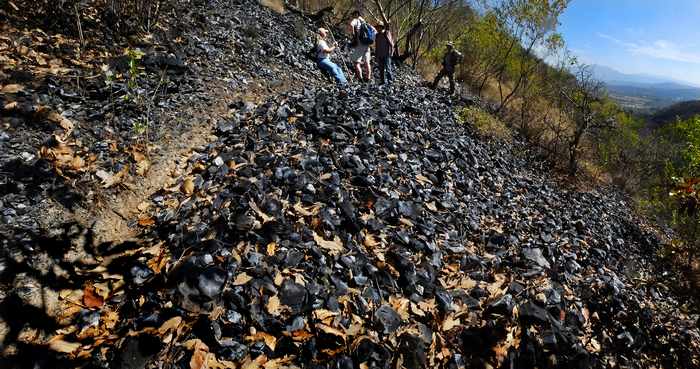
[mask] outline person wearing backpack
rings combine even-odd
[[[352,15],[353,18],[350,24],[350,29],[352,37],[351,48],[352,49],[351,58],[353,61],[357,78],[361,81],[371,81],[371,66],[370,62],[371,56],[370,46],[374,43],[375,37],[377,32],[375,28],[365,21],[361,16],[359,11],[354,11]],[[363,79],[363,72],[362,68],[363,64],[366,72]]]
[[[443,58],[442,65],[442,69],[436,77],[432,85],[432,89],[436,89],[438,87],[439,83],[444,76],[448,77],[450,85],[449,93],[453,94],[455,90],[454,73],[457,65],[463,61],[463,55],[459,51],[455,50],[452,42],[447,42],[447,51]]]
[[[380,84],[384,85],[386,83],[391,84],[393,81],[393,75],[392,56],[394,49],[394,41],[391,32],[383,21],[378,24],[378,32],[376,36],[375,51],[375,57],[379,68],[380,78]]]
[[[346,78],[341,68],[330,60],[330,55],[336,48],[336,46],[329,46],[326,40],[329,32],[326,28],[319,28],[315,48],[317,61],[319,68],[333,76],[337,84],[343,86],[347,84]]]

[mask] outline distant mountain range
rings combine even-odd
[[[642,113],[651,113],[680,102],[700,99],[700,87],[681,81],[659,76],[643,74],[626,74],[605,66],[593,65],[592,67],[594,76],[605,83],[611,97],[625,108]]]

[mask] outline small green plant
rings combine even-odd
[[[101,69],[104,74],[105,81],[104,79],[105,84],[109,89],[109,97],[112,113],[110,120],[110,124],[114,129],[114,120],[116,115],[116,111],[114,95],[114,87],[115,77],[114,72],[110,69],[109,65],[104,64],[106,65],[102,65]]]
[[[512,133],[508,126],[502,121],[496,117],[480,108],[472,106],[462,109],[458,116],[458,121],[463,124],[472,124],[473,126],[479,134],[485,137],[489,137],[507,141],[512,141]]]
[[[127,85],[130,95],[135,95],[131,97],[138,97],[138,76],[140,75],[140,71],[139,62],[142,58],[144,54],[138,49],[126,48],[126,54],[128,58],[128,74]]]
[[[147,130],[148,126],[147,122],[141,121],[142,120],[137,120],[132,123],[132,129],[134,133],[138,136],[142,136]]]

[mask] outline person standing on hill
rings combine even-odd
[[[336,48],[336,46],[329,46],[326,40],[329,31],[324,28],[319,28],[316,43],[316,56],[319,67],[333,76],[337,84],[342,85],[347,85],[347,80],[341,68],[330,60],[330,55]]]
[[[361,16],[359,11],[354,11],[352,15],[353,18],[350,24],[350,29],[352,37],[351,47],[352,49],[351,57],[353,61],[356,75],[359,81],[371,81],[371,63],[370,65],[371,54],[370,47],[374,42],[376,34],[376,29],[365,21]],[[365,78],[363,78],[363,73],[362,66],[365,66]]]
[[[447,51],[443,58],[441,71],[438,74],[433,82],[432,89],[436,89],[438,87],[439,83],[443,77],[447,76],[449,80],[450,86],[449,93],[453,94],[455,89],[454,74],[457,65],[463,61],[463,55],[459,51],[455,50],[452,42],[447,42]]]
[[[376,36],[375,48],[376,58],[379,68],[380,77],[382,85],[386,83],[391,84],[393,81],[393,74],[392,55],[394,48],[394,41],[391,32],[388,28],[388,25],[381,21],[378,26],[379,31]]]

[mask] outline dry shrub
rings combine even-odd
[[[472,124],[478,133],[483,136],[510,142],[513,138],[512,132],[508,126],[496,117],[480,108],[475,106],[463,108],[459,115],[460,122],[465,123]]]

